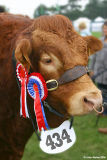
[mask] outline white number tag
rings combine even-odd
[[[57,128],[50,130],[46,131],[42,131],[41,134],[40,148],[45,152],[49,154],[55,154],[63,152],[68,149],[75,143],[76,139],[75,130],[74,132],[73,126],[70,130],[70,122],[68,121],[63,122],[58,128]]]

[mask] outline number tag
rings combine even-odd
[[[49,154],[55,154],[63,152],[70,148],[75,143],[76,139],[75,130],[74,132],[73,126],[70,130],[70,122],[68,121],[63,122],[58,128],[57,128],[50,130],[46,131],[42,131],[41,134],[40,148],[45,152]]]

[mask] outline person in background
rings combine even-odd
[[[78,26],[80,35],[83,36],[87,36],[91,35],[91,33],[87,28],[87,26],[85,22],[81,22]]]
[[[103,36],[101,38],[102,44],[103,42],[103,46],[102,50],[101,50],[92,56],[91,55],[91,60],[89,64],[89,70],[93,71],[91,72],[91,76],[93,73],[94,80],[98,87],[102,92],[103,100],[105,104],[104,109],[103,116],[107,116],[107,21],[105,21],[102,28],[103,34]],[[107,135],[107,128],[99,128],[99,132],[104,133],[106,133]]]

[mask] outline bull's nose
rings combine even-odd
[[[96,94],[97,95],[93,94],[95,95],[91,94],[93,95],[88,95],[83,97],[83,102],[86,108],[87,106],[90,112],[91,111],[94,109],[96,112],[100,113],[101,112],[102,113],[103,112],[102,101],[102,96],[99,94],[100,95]]]

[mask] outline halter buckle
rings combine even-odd
[[[53,91],[57,89],[58,88],[58,84],[57,80],[53,79],[46,81],[47,86],[48,90],[49,91]]]

